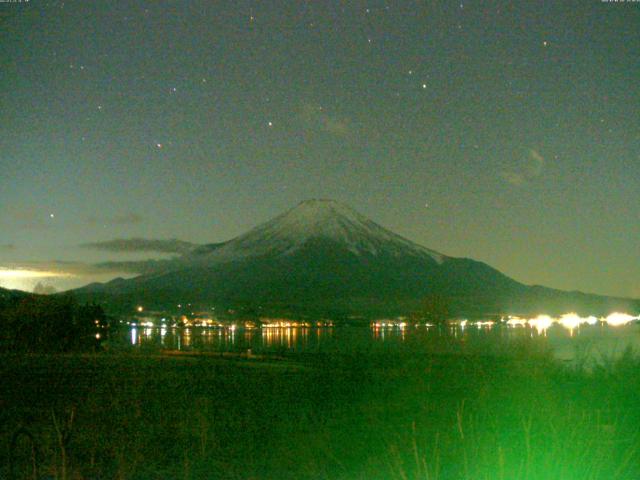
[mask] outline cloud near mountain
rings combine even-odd
[[[136,252],[149,252],[173,254],[183,254],[191,251],[199,245],[176,239],[163,240],[159,239],[129,238],[131,239],[116,239],[82,244],[81,247],[96,250],[111,252],[129,253]],[[121,262],[125,264],[130,262]]]
[[[160,260],[148,259],[150,260],[130,261],[117,261],[103,262],[91,265],[90,268],[99,272],[116,272],[140,274],[149,274],[162,271],[171,266],[175,262],[172,260]]]
[[[118,263],[128,263],[126,262],[112,262],[114,265],[104,264],[106,265],[72,261],[52,260],[53,261],[31,262],[8,262],[0,265],[0,276],[6,276],[10,275],[32,278],[78,277],[87,275],[102,274],[110,272],[117,273],[126,272],[130,270],[122,270],[117,268]]]

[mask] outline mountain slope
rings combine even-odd
[[[0,286],[0,302],[9,300],[22,298],[26,297],[35,296],[32,293],[19,290],[13,290],[2,288]]]
[[[342,204],[328,200],[309,200],[273,219],[227,242],[202,246],[144,275],[128,280],[118,279],[108,283],[88,286],[75,292],[89,300],[105,302],[115,309],[129,309],[140,302],[160,308],[173,309],[177,304],[188,303],[202,306],[219,305],[234,307],[261,308],[274,311],[327,313],[334,312],[374,315],[421,312],[437,297],[451,314],[475,314],[551,310],[605,310],[624,301],[525,286],[483,263],[468,259],[449,257],[414,243],[382,227]]]

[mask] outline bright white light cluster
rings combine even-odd
[[[510,315],[506,321],[507,325],[515,327],[523,327],[528,326],[535,329],[541,334],[554,324],[558,324],[571,331],[584,324],[595,325],[599,321],[607,324],[611,326],[621,326],[635,320],[640,320],[640,316],[634,316],[624,313],[614,312],[606,317],[602,317],[598,320],[595,316],[581,317],[573,312],[562,315],[558,318],[553,318],[547,315],[540,315],[534,318],[527,319]]]
[[[630,314],[614,312],[604,319],[608,324],[613,326],[624,325],[634,320],[640,320],[640,316],[632,317],[634,316],[628,315]]]
[[[529,320],[529,324],[539,332],[537,333],[541,333],[547,330],[554,322],[554,321],[550,316],[546,315],[540,315],[537,317]]]

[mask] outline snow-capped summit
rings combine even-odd
[[[236,238],[211,250],[206,256],[209,261],[229,261],[248,257],[268,255],[287,255],[298,251],[310,241],[328,241],[349,251],[356,255],[374,255],[385,254],[393,256],[405,255],[429,257],[438,263],[443,261],[443,255],[414,243],[384,228],[345,205],[336,201],[325,199],[313,199],[302,202],[292,209]]]

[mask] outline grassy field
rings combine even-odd
[[[205,356],[166,356],[151,354],[125,354],[1,356],[0,361],[1,478],[116,479],[454,479],[484,480],[545,479],[640,479],[640,360],[629,357],[589,370],[560,366],[543,353],[524,349],[509,355],[426,355],[389,352],[319,355],[283,361],[231,360]]]

